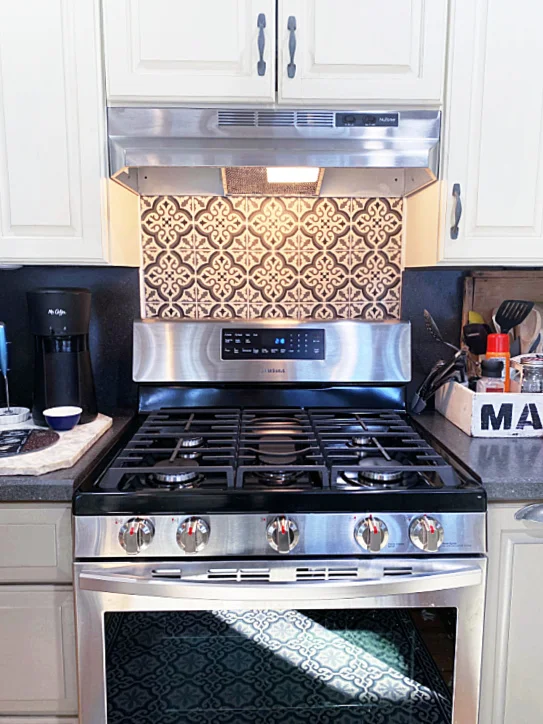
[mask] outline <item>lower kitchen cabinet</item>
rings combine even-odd
[[[77,714],[75,635],[73,594],[72,587],[56,586],[1,586],[0,591],[0,638],[1,642],[0,671],[0,714]]]
[[[3,503],[0,507],[0,724],[75,724],[78,711],[74,609],[71,562],[72,558],[71,507],[68,503]]]
[[[494,504],[489,506],[488,523],[488,538],[489,558],[484,637],[480,724],[534,724],[542,720],[543,624],[543,523],[516,520],[513,515],[525,505],[519,504]]]

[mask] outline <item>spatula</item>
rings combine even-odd
[[[503,334],[507,334],[515,327],[523,322],[534,307],[534,302],[518,300],[504,300],[501,304],[496,313],[495,318],[497,325]]]

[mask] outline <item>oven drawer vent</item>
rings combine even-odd
[[[413,574],[413,569],[409,566],[402,566],[386,567],[386,565],[383,569],[383,576],[387,577],[400,576],[408,576]]]
[[[333,580],[357,579],[358,575],[358,571],[356,567],[333,568],[327,567],[300,567],[296,569],[296,581],[311,580],[318,580],[320,581]]]
[[[270,570],[266,568],[259,569],[255,568],[247,569],[219,568],[208,569],[207,576],[207,580],[239,582],[250,581],[270,581]]]

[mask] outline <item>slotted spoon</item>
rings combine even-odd
[[[459,351],[459,348],[453,344],[446,341],[443,337],[435,321],[430,313],[425,308],[424,313],[425,324],[427,329],[436,341],[440,342],[445,345],[457,352]]]

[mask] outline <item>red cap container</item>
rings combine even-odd
[[[487,353],[497,353],[508,354],[510,351],[510,342],[508,334],[489,334],[487,340]]]

